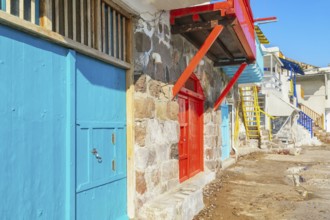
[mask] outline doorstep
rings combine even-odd
[[[222,161],[221,164],[221,169],[224,170],[236,163],[236,159],[231,157],[229,157],[229,158]]]
[[[188,180],[182,183],[177,187],[170,191],[143,205],[139,214],[139,219],[146,219],[169,220],[190,220],[196,215],[204,208],[203,195],[203,189],[205,185],[209,183],[215,179],[215,173],[210,171],[205,171],[200,173]]]

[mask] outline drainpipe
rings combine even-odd
[[[325,99],[328,100],[328,78],[327,73],[324,74],[325,80]]]
[[[293,79],[294,89],[293,93],[294,91],[294,96],[296,99],[296,105],[298,108],[298,100],[296,88],[296,74],[294,71],[293,74],[294,78]]]

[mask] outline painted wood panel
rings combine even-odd
[[[2,125],[0,129],[0,193],[3,198],[0,202],[0,215],[2,219],[127,219],[126,209],[126,98],[125,71],[104,63],[79,54],[73,51],[39,39],[4,26],[0,26],[0,121]],[[102,163],[98,162],[88,147],[97,148],[102,158]]]
[[[222,145],[222,149],[221,158],[223,160],[228,159],[230,156],[231,143],[230,141],[231,139],[229,121],[229,108],[227,104],[225,103],[221,105],[221,116],[222,120],[221,125]]]

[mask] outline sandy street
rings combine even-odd
[[[218,174],[218,178],[206,187],[204,191],[204,200],[206,207],[193,219],[222,219],[226,220],[237,219],[261,219],[278,220],[282,219],[293,220],[315,220],[330,219],[330,146],[323,146],[319,147],[304,147],[302,151],[301,155],[296,156],[273,154],[262,154],[260,153],[241,158],[238,163],[226,170]]]

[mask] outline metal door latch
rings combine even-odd
[[[98,163],[102,163],[102,158],[98,153],[96,149],[97,148],[93,148],[93,150],[91,152],[95,157],[97,159]]]

